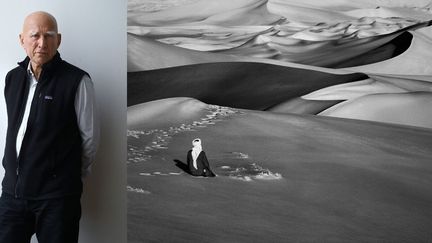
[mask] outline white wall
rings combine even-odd
[[[78,66],[89,72],[95,84],[96,96],[100,109],[101,131],[101,143],[93,173],[86,181],[82,200],[83,208],[83,216],[81,221],[80,242],[85,243],[119,243],[126,242],[126,168],[125,164],[126,158],[126,39],[126,0],[91,0],[59,1],[41,0],[37,1],[15,0],[15,1],[0,1],[0,26],[1,34],[0,57],[0,158],[3,154],[7,118],[4,103],[3,89],[4,85],[4,77],[7,71],[16,66],[16,62],[24,58],[25,54],[18,42],[18,35],[21,31],[23,19],[28,14],[34,11],[41,10],[49,12],[57,18],[59,30],[62,34],[62,43],[59,50],[63,58],[69,62]],[[0,173],[0,179],[3,179],[4,172],[2,167]]]

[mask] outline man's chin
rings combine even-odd
[[[50,60],[51,60],[51,58],[45,57],[33,57],[32,59],[31,57],[31,62],[39,66],[41,66],[46,63]]]

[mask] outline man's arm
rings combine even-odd
[[[78,87],[75,99],[75,109],[77,117],[77,120],[81,135],[82,139],[82,178],[85,178],[91,171],[91,166],[95,159],[96,152],[99,144],[99,121],[96,107],[94,87],[92,81],[88,75],[84,75]]]

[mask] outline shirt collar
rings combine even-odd
[[[31,62],[29,62],[27,68],[27,72],[29,76],[31,84],[33,84],[38,82],[31,68]]]
[[[53,58],[49,61],[47,63],[43,64],[42,68],[43,70],[47,70],[48,72],[51,70],[62,61],[61,56],[60,58],[60,53],[57,51]],[[18,61],[18,65],[24,69],[26,69],[30,77],[32,77],[33,72],[32,72],[30,64],[31,62],[29,57],[27,55],[26,57],[23,61],[19,62]],[[33,76],[34,78],[34,75]]]

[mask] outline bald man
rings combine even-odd
[[[61,42],[61,36],[58,32],[57,21],[51,14],[44,12],[34,12],[27,16],[24,21],[22,32],[19,36],[20,43],[28,56],[6,75],[4,94],[7,108],[8,126],[3,161],[5,172],[2,184],[2,194],[0,198],[0,243],[16,242],[21,243],[30,242],[31,236],[35,233],[39,243],[59,243],[78,242],[79,222],[81,215],[80,199],[82,192],[82,179],[89,173],[91,164],[94,160],[98,139],[97,117],[95,115],[93,85],[88,73],[64,61],[57,50]]]

